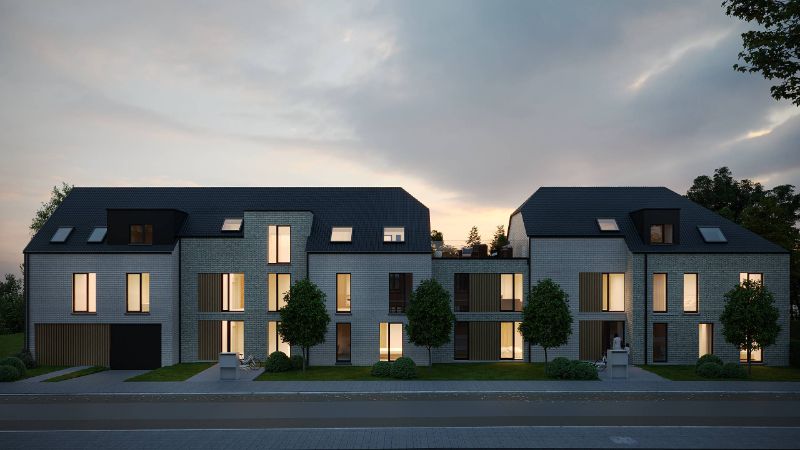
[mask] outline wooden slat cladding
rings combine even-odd
[[[602,273],[595,273],[581,272],[579,275],[579,312],[602,312],[602,292],[603,286],[602,277]]]
[[[498,360],[500,357],[500,326],[499,322],[469,322],[469,360]]]
[[[201,312],[221,312],[222,300],[221,274],[217,273],[199,273],[197,285],[198,287],[198,310]]]
[[[592,320],[588,321],[579,321],[579,359],[584,360],[595,361],[602,358],[603,350],[603,321],[597,320]]]
[[[495,273],[471,273],[469,279],[469,312],[496,312],[500,310],[500,275]]]
[[[200,320],[198,323],[198,359],[206,361],[217,360],[222,348],[221,321],[217,320]]]
[[[110,345],[109,330],[109,324],[35,324],[36,335],[35,342],[37,363],[44,365],[92,365],[109,366]]]

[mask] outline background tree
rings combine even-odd
[[[431,233],[431,241],[443,241],[443,233],[437,230],[432,230]]]
[[[481,237],[476,226],[472,226],[469,233],[466,243],[467,248],[472,246],[481,244]]]
[[[324,342],[327,329],[330,319],[326,309],[325,300],[326,296],[317,285],[307,279],[301,279],[292,285],[285,297],[286,304],[280,311],[281,321],[278,325],[278,332],[284,340],[294,346],[301,346],[303,353],[303,371],[305,371],[308,364],[310,346],[311,347]]]
[[[780,331],[780,327],[778,323],[779,311],[774,305],[774,299],[772,293],[761,283],[748,280],[725,294],[726,303],[720,318],[723,328],[723,335],[726,341],[734,345],[738,348],[746,349],[747,355],[748,374],[751,374],[751,354],[753,350],[762,349],[774,344]]]
[[[786,99],[800,107],[800,0],[725,0],[722,4],[726,9],[726,14],[748,22],[756,22],[758,29],[742,33],[743,49],[737,56],[745,64],[734,64],[733,68],[737,71],[747,73],[759,72],[768,80],[781,80],[770,88],[772,97],[777,100]]]
[[[5,281],[0,281],[0,334],[5,334],[22,332],[24,328],[24,306],[23,281],[12,274],[5,274]]]
[[[449,342],[455,318],[451,305],[449,293],[435,279],[429,279],[421,282],[417,289],[412,292],[409,306],[406,311],[408,322],[406,328],[409,342],[418,346],[426,347],[428,351],[428,362],[431,366],[431,349],[439,347]]]
[[[497,227],[490,245],[490,253],[494,253],[509,243],[508,239],[505,233],[504,225],[498,225]]]
[[[553,279],[546,278],[538,282],[529,292],[527,303],[523,310],[523,319],[519,327],[521,335],[530,345],[540,345],[544,351],[546,366],[548,361],[547,350],[566,344],[572,332],[572,324],[573,320],[568,305],[568,296]],[[528,360],[531,361],[530,350]]]
[[[796,194],[792,185],[780,185],[767,190],[759,183],[745,179],[737,181],[727,167],[718,168],[712,177],[705,175],[697,177],[686,195],[689,199],[706,207],[741,225],[791,252],[790,263],[790,298],[794,315],[800,302],[800,231],[797,226],[800,219],[800,195]]]
[[[34,233],[41,229],[44,224],[56,209],[63,201],[70,192],[75,187],[62,181],[62,186],[54,186],[51,193],[51,198],[46,202],[42,203],[41,207],[37,210],[30,226],[30,230]]]

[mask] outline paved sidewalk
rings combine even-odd
[[[219,382],[220,380],[219,364],[216,364],[186,380],[188,382]],[[239,379],[234,381],[226,381],[226,383],[250,382],[263,373],[263,368],[255,370],[245,370],[239,369]]]
[[[70,367],[63,369],[51,372],[37,376],[18,381],[24,383],[32,383],[41,382],[45,380],[69,373],[85,369],[91,366],[76,366],[74,367]]]

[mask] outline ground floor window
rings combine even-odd
[[[699,352],[698,357],[701,357],[707,354],[713,354],[713,323],[700,323],[699,326]]]
[[[403,354],[403,346],[402,323],[384,323],[380,323],[380,340],[379,344],[380,350],[380,361],[393,361],[402,356]]]
[[[454,329],[454,359],[459,360],[469,360],[469,322],[456,322]]]
[[[668,332],[666,323],[653,323],[653,343],[652,354],[653,362],[667,362],[667,340]]]
[[[520,322],[500,322],[500,359],[514,359],[519,360],[523,359],[523,340],[519,328]]]
[[[758,348],[760,349],[755,350],[751,350],[751,357],[750,361],[759,363],[763,362],[762,355],[762,349]],[[739,358],[741,362],[747,362],[747,353],[746,349],[741,349]]]
[[[336,323],[336,362],[351,362],[351,323]]]
[[[244,321],[221,321],[222,331],[221,330],[222,342],[222,352],[237,352],[240,358],[244,357]]]
[[[282,339],[278,332],[278,324],[281,322],[273,321],[268,321],[268,334],[267,338],[268,344],[268,355],[277,351],[281,351],[288,356],[290,356],[290,344]]]

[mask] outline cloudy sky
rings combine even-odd
[[[800,183],[800,109],[771,99],[767,81],[732,71],[746,25],[725,16],[719,1],[501,2],[226,2],[0,1],[0,272],[13,271],[21,261],[32,215],[54,184],[64,181],[80,186],[294,186],[359,185],[402,186],[431,208],[433,227],[444,231],[446,240],[464,239],[471,224],[478,225],[486,239],[531,192],[544,185],[663,185],[684,193],[694,177],[727,164],[737,177],[751,177],[767,184]]]

